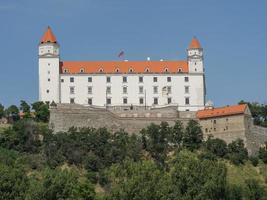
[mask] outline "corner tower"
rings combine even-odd
[[[190,44],[188,49],[187,50],[187,57],[189,69],[189,73],[202,73],[204,72],[203,57],[203,50],[200,44],[200,43],[196,37],[193,37],[193,38]]]
[[[57,103],[60,103],[60,66],[59,45],[54,34],[53,33],[50,27],[49,26],[41,39],[41,40],[39,44],[39,54],[38,52],[39,60],[39,101],[47,102],[51,102],[53,101]]]

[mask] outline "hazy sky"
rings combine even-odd
[[[211,99],[216,106],[234,104],[242,99],[267,103],[267,0],[261,0],[168,0],[37,0],[0,0],[0,22],[1,26],[0,33],[1,40],[0,55],[0,102],[6,105],[18,104],[21,99],[31,102],[38,100],[38,62],[37,51],[38,43],[47,26],[51,26],[61,46],[61,60],[118,60],[117,55],[121,50],[125,50],[125,57],[130,60],[143,60],[149,57],[153,60],[165,59],[176,60],[186,59],[186,50],[193,36],[197,36],[204,48],[207,91],[207,99]]]

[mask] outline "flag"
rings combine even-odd
[[[124,51],[121,51],[118,55],[118,57],[120,57],[124,56]]]

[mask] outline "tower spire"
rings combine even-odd
[[[197,49],[202,48],[199,41],[196,37],[197,36],[194,36],[191,41],[190,46],[189,44],[189,49]]]
[[[46,31],[41,39],[40,43],[50,43],[48,42],[53,43],[57,43],[57,40],[54,34],[53,33],[51,28],[49,27],[51,26],[48,26]]]

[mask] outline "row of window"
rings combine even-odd
[[[171,86],[167,86],[162,88],[162,93],[166,94],[167,95],[172,93],[172,88]],[[144,94],[144,88],[143,86],[139,86],[139,94]],[[153,92],[154,94],[158,94],[158,86],[153,86]],[[123,86],[123,94],[127,94],[128,92],[128,88],[127,86]],[[70,88],[70,94],[75,94],[75,88],[76,87],[72,86]],[[107,94],[111,94],[111,87],[109,86],[106,87],[106,92]],[[93,89],[92,86],[89,86],[88,89],[88,94],[92,94],[93,92],[92,93]],[[187,95],[189,92],[189,86],[185,86],[185,91],[184,91]]]
[[[139,83],[143,83],[144,82],[144,78],[143,76],[139,76]],[[122,81],[123,83],[127,83],[127,76],[123,76],[122,79]],[[107,83],[111,83],[111,77],[107,76],[109,77],[106,77],[106,81]],[[153,77],[153,82],[158,82],[158,77]],[[186,82],[189,82],[189,77],[184,77],[184,81]],[[167,82],[171,82],[172,78],[173,77],[167,77]],[[72,82],[73,83],[75,79],[73,78],[75,77],[70,77],[70,82]],[[92,77],[88,77],[88,82],[92,82]],[[64,82],[64,79],[61,79],[61,82]]]
[[[105,72],[104,71],[104,70],[103,68],[99,68],[98,72],[101,73]],[[182,68],[178,68],[177,72],[181,73],[182,72],[183,72]],[[84,68],[81,68],[80,71],[80,73],[85,73],[85,72]],[[115,71],[116,73],[120,73],[120,69],[118,68],[116,68]],[[169,72],[169,69],[167,68],[166,67],[163,71],[167,73]],[[63,72],[65,73],[69,73],[69,70],[68,69],[64,69]],[[151,69],[147,68],[143,71],[146,72],[147,72],[147,73],[151,71],[149,70]],[[133,68],[131,68],[130,67],[129,72],[132,73],[134,72]]]
[[[139,103],[140,105],[144,105],[145,102],[143,97],[140,97],[139,99]],[[110,98],[106,98],[106,103],[107,105],[111,105],[112,101],[112,99]],[[156,97],[153,98],[153,103],[154,105],[158,105],[158,98]],[[186,97],[185,100],[185,104],[188,105],[190,104],[190,100],[189,97]],[[88,98],[88,103],[89,105],[93,105],[93,98]],[[122,101],[123,104],[128,104],[128,98],[123,98]],[[172,103],[172,98],[170,97],[168,98],[167,99],[167,103],[170,104]],[[70,98],[70,103],[75,103],[75,98]]]

